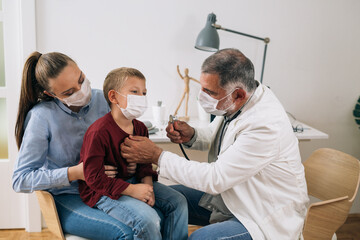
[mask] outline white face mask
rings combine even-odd
[[[232,104],[224,109],[217,109],[217,107],[218,103],[229,96],[233,93],[233,91],[224,97],[219,100],[213,98],[209,95],[201,90],[200,91],[198,97],[199,102],[202,107],[207,113],[212,114],[218,116],[222,116],[227,113],[227,109],[228,111],[235,103]]]
[[[116,104],[118,108],[122,111],[123,115],[129,120],[134,120],[132,119],[138,118],[143,115],[147,108],[147,100],[146,96],[132,95],[129,94],[126,96],[116,91],[118,94],[122,96],[127,98],[127,106],[125,109],[120,107],[118,104]]]
[[[80,90],[74,93],[70,96],[66,98],[59,100],[61,101],[68,106],[84,106],[90,102],[91,96],[91,92],[90,81],[86,78],[85,78],[83,84],[82,82],[81,88]]]

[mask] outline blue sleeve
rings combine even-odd
[[[36,190],[45,190],[47,189],[61,187],[70,185],[67,174],[67,168],[47,169],[47,162],[48,144],[51,137],[48,125],[46,118],[38,116],[37,114],[30,110],[27,117],[27,122],[22,142],[17,160],[15,164],[12,180],[12,187],[17,192],[22,192],[26,193],[35,191]]]

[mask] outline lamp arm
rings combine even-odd
[[[265,64],[266,55],[267,51],[267,46],[270,41],[270,39],[266,37],[267,38],[263,38],[248,34],[236,31],[230,29],[224,28],[221,25],[213,24],[212,25],[214,28],[226,31],[237,34],[241,35],[255,39],[263,41],[265,43],[264,50],[263,59],[261,75],[260,79],[260,83],[262,83],[263,79],[264,70]]]
[[[264,41],[265,44],[267,44],[271,41],[270,40],[269,38],[263,38],[248,34],[240,32],[225,28],[224,29],[221,25],[213,24],[213,28],[214,26],[217,30],[218,29],[230,32],[241,35],[252,38],[259,40]]]

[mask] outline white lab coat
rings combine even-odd
[[[159,172],[161,176],[178,183],[211,194],[221,194],[225,204],[233,214],[247,229],[254,240],[268,239],[281,240],[287,240],[298,239],[302,229],[309,199],[308,198],[304,171],[299,152],[297,139],[293,132],[289,119],[281,104],[270,89],[260,84],[255,91],[253,97],[243,109],[241,114],[230,123],[222,142],[221,151],[216,162],[208,163],[193,161],[188,161],[184,158],[169,152],[164,152],[160,160]],[[209,155],[214,153],[212,143],[224,117],[216,117],[212,123],[206,128],[197,128],[198,136],[191,149],[210,150]]]

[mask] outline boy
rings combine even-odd
[[[95,207],[124,223],[132,228],[134,233],[134,239],[187,239],[187,204],[185,198],[178,192],[157,182],[157,174],[152,169],[151,164],[137,164],[134,176],[128,172],[126,159],[121,156],[120,145],[128,135],[137,135],[149,137],[146,125],[135,119],[142,115],[147,108],[145,76],[139,71],[132,68],[119,68],[110,72],[106,77],[103,88],[105,98],[112,111],[96,121],[90,126],[85,134],[80,156],[80,162],[83,162],[85,181],[79,181],[79,190],[82,200],[91,207]],[[104,165],[110,165],[117,166],[117,175],[113,178],[108,177],[105,173]]]

